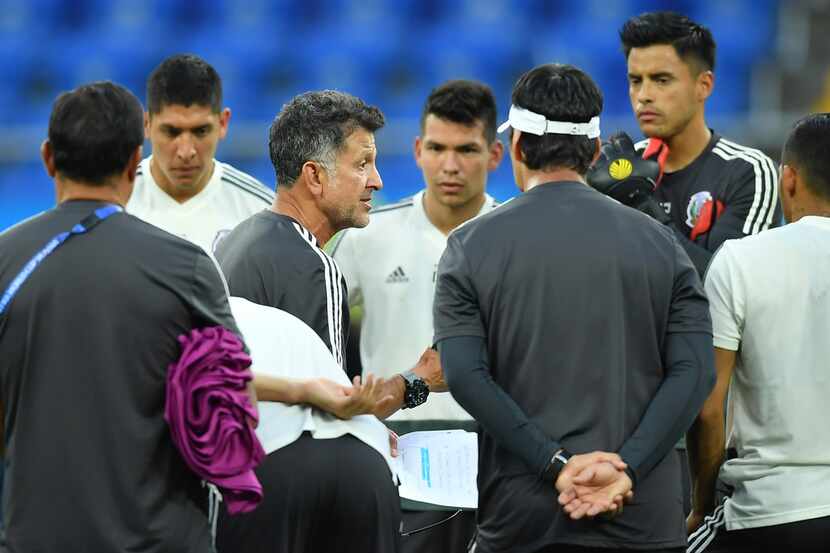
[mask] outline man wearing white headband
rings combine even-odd
[[[547,120],[544,115],[538,114],[512,104],[509,113],[508,120],[498,127],[498,132],[501,133],[512,127],[517,130],[540,136],[547,134],[562,134],[584,136],[592,139],[600,137],[600,121],[599,116],[594,116],[586,123],[577,123],[554,121]]]
[[[529,553],[613,550],[685,551],[686,538],[681,499],[679,460],[671,447],[691,423],[714,383],[710,320],[707,302],[696,270],[670,230],[641,213],[621,205],[586,185],[585,173],[599,154],[599,117],[603,97],[590,77],[573,66],[550,64],[531,69],[514,85],[509,119],[500,130],[511,129],[509,150],[516,182],[523,194],[452,232],[438,270],[434,308],[435,336],[446,378],[454,398],[480,423],[478,534],[471,551],[478,553]],[[622,509],[632,492],[636,500]]]

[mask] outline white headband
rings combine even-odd
[[[583,135],[592,139],[600,136],[600,123],[599,116],[593,116],[588,123],[579,123],[547,120],[543,115],[524,109],[515,105],[511,105],[508,120],[501,124],[498,129],[498,133],[504,132],[509,126],[517,130],[541,136],[547,133],[554,134]]]

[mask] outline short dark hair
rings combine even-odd
[[[830,158],[827,153],[830,149],[830,113],[816,113],[807,116],[796,122],[785,143],[782,154],[782,163],[795,166],[803,175],[806,186],[817,196],[830,202]]]
[[[513,105],[545,116],[549,120],[579,123],[587,123],[602,111],[603,99],[599,88],[587,74],[574,66],[562,64],[544,64],[533,69],[521,76],[513,88],[512,97]],[[557,134],[546,134],[539,136],[524,131],[518,140],[524,159],[524,163],[529,169],[538,170],[556,167],[570,168],[583,175],[587,172],[596,151],[596,139],[580,136]]]
[[[124,87],[107,81],[90,83],[61,94],[55,101],[49,120],[48,138],[54,157],[55,168],[62,175],[73,180],[93,185],[105,185],[108,178],[123,171],[131,157],[144,140],[143,125],[143,109],[138,99]]]
[[[708,28],[693,21],[686,16],[673,12],[661,11],[641,14],[626,21],[619,33],[626,60],[632,48],[639,48],[657,45],[672,45],[680,58],[688,63],[693,62],[705,70],[715,71],[716,45],[711,32]]]
[[[158,114],[165,106],[174,105],[179,105],[187,107],[192,105],[207,106],[215,113],[219,113],[222,108],[222,84],[220,76],[213,67],[200,57],[190,54],[179,54],[167,58],[151,72],[147,82],[147,95],[148,111],[152,114]]]
[[[483,125],[484,137],[488,143],[492,143],[496,138],[497,116],[497,109],[494,95],[490,87],[480,82],[469,80],[451,80],[433,89],[426,100],[420,120],[421,131],[423,134],[426,117],[432,114],[444,120],[469,126],[473,126],[477,121],[481,121]]]
[[[278,186],[290,188],[299,176],[303,165],[309,161],[317,161],[332,169],[337,152],[343,147],[347,138],[359,127],[373,133],[385,124],[384,116],[377,107],[368,105],[358,98],[346,93],[330,90],[305,92],[296,96],[286,104],[272,122],[269,133],[269,150],[271,161],[274,167]]]

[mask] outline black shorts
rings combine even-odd
[[[697,531],[690,535],[687,553],[756,553],[788,551],[794,553],[823,553],[829,550],[828,539],[830,535],[830,517],[824,517],[804,520],[791,523],[727,531],[724,518],[724,504],[720,503],[712,514],[706,517],[704,523]]]
[[[230,517],[223,508],[220,513],[216,545],[219,553],[353,553],[397,553],[400,547],[400,500],[387,464],[380,454],[350,434],[335,439],[315,440],[306,432],[295,442],[268,455],[256,471],[264,491],[264,500],[253,512]]]

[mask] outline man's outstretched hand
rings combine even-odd
[[[307,381],[304,385],[304,394],[303,402],[313,405],[342,419],[348,419],[361,414],[369,414],[388,409],[394,402],[394,397],[385,391],[384,379],[375,377],[371,374],[361,381],[360,377],[355,377],[352,387],[344,386],[324,378],[318,378]]]
[[[631,480],[624,471],[627,466],[616,453],[598,452],[572,456],[557,478],[556,487],[559,492],[558,500],[564,511],[573,519],[600,515],[613,516],[622,511],[624,502],[629,501],[633,496]]]

